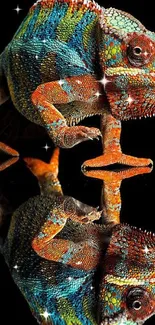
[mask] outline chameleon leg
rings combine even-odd
[[[125,165],[134,166],[147,166],[153,163],[151,159],[143,158],[139,158],[124,154],[122,152],[120,144],[121,128],[121,123],[120,121],[115,119],[111,114],[105,114],[102,118],[101,125],[103,138],[103,142],[104,154],[100,156],[93,159],[88,160],[84,162],[83,167],[100,167],[109,165],[117,163]]]
[[[27,166],[30,170],[37,178],[39,182],[40,189],[42,194],[49,193],[57,193],[62,194],[62,190],[61,185],[58,178],[59,166],[59,148],[55,148],[49,163],[47,163],[38,159],[31,158],[27,157],[23,158]]]
[[[47,216],[46,220],[39,233],[32,241],[32,246],[36,253],[40,256],[48,260],[60,262],[71,266],[85,270],[93,269],[96,265],[99,257],[99,249],[97,245],[95,245],[93,239],[86,240],[85,237],[82,241],[74,242],[71,240],[60,238],[55,238],[56,235],[61,232],[66,223],[67,219],[69,218],[76,222],[82,223],[86,223],[91,222],[96,219],[100,218],[102,212],[98,212],[94,209],[83,204],[80,207],[80,202],[70,197],[61,196],[57,202],[55,200],[53,208],[49,215]],[[89,211],[88,215],[82,210]]]
[[[13,156],[13,158],[10,158],[8,159],[4,162],[0,164],[0,171],[2,171],[9,167],[13,164],[18,161],[19,157],[19,153],[18,152],[7,145],[3,144],[5,143],[0,142],[0,151],[1,151],[10,156]]]
[[[76,126],[68,127],[65,119],[63,115],[55,108],[54,104],[65,104],[74,101],[84,101],[84,102],[93,100],[97,91],[99,91],[99,84],[92,76],[88,75],[84,75],[82,76],[67,78],[63,80],[50,82],[39,86],[32,94],[32,101],[39,113],[42,121],[42,125],[47,129],[49,135],[52,139],[56,145],[64,148],[68,148],[72,147],[81,142],[91,139],[91,140],[101,135],[100,131],[95,128],[90,128],[83,126]]]
[[[136,168],[131,168],[121,171],[117,172],[102,170],[94,170],[84,171],[84,176],[100,179],[103,181],[102,198],[101,196],[102,201],[103,211],[103,223],[108,224],[120,224],[121,201],[121,195],[120,190],[122,181],[125,179],[136,176],[141,174],[150,173],[153,169],[149,167],[134,167]]]

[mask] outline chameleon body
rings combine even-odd
[[[121,121],[138,117],[145,117],[154,115],[155,90],[155,34],[147,30],[140,22],[130,15],[116,9],[104,9],[94,2],[83,0],[40,0],[34,4],[13,38],[0,57],[0,104],[4,103],[10,95],[15,106],[24,116],[33,122],[42,125],[56,145],[65,148],[69,148],[83,141],[96,138],[102,134],[98,129],[75,125],[86,117],[93,115],[101,115],[101,129],[103,137],[104,155],[85,162],[85,166],[102,166],[118,162],[135,166],[147,165],[153,162],[149,159],[142,159],[122,154],[120,145]]]
[[[36,159],[28,158],[24,159],[28,167],[38,179],[41,190],[41,194],[30,199],[19,207],[13,214],[8,234],[1,249],[14,280],[22,292],[39,324],[70,325],[141,325],[155,313],[155,235],[121,224],[114,225],[96,224],[92,222],[100,218],[101,212],[73,198],[63,195],[61,187],[57,177],[58,170],[57,166],[58,154],[56,150],[50,164],[48,164]],[[108,172],[104,177],[109,181]]]

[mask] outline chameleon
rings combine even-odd
[[[151,159],[133,157],[122,153],[120,141],[121,133],[121,121],[138,118],[155,116],[155,110],[154,106],[155,98],[155,34],[147,29],[135,18],[129,14],[113,8],[103,8],[93,1],[85,0],[39,0],[30,8],[29,12],[12,39],[0,56],[0,104],[3,104],[10,96],[16,109],[29,120],[40,125],[45,128],[49,136],[57,147],[70,148],[84,141],[96,139],[102,137],[103,149],[102,155],[84,162],[83,167],[98,167],[118,163],[133,166],[146,166],[153,163]],[[101,130],[95,128],[77,124],[85,118],[94,115],[101,115]]]
[[[155,234],[135,228],[126,224],[119,223],[118,219],[101,224],[99,223],[102,212],[81,202],[70,196],[64,195],[58,177],[58,168],[59,150],[56,148],[49,164],[38,159],[30,158],[24,158],[26,165],[37,179],[40,187],[40,194],[29,199],[13,212],[7,236],[4,240],[1,249],[3,255],[15,282],[23,294],[38,324],[65,325],[141,325],[155,313]],[[115,196],[114,184],[125,177],[134,176],[134,172],[129,169],[129,174],[126,170],[114,176],[113,191]],[[106,171],[102,171],[103,175],[96,175],[106,182],[106,192],[108,183],[111,184],[114,175]],[[135,175],[144,172],[144,168],[137,171],[135,168]],[[94,177],[93,170],[87,176]]]

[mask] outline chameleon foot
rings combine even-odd
[[[95,167],[102,167],[107,166],[113,164],[121,164],[125,165],[138,167],[145,166],[153,165],[153,161],[151,159],[143,158],[139,158],[128,155],[123,154],[120,152],[110,152],[112,153],[107,153],[97,157],[96,158],[85,161],[82,166],[82,169],[84,169],[88,167],[94,168]]]
[[[19,153],[18,152],[7,145],[1,142],[0,143],[0,151],[1,151],[9,155],[14,156],[19,156]]]
[[[99,129],[95,128],[91,128],[83,126],[73,126],[71,127],[67,127],[63,128],[57,138],[57,145],[63,148],[70,148],[84,141],[91,140],[95,139],[95,138],[99,139],[97,138],[102,135]]]
[[[4,162],[0,164],[0,171],[2,171],[9,167],[13,164],[17,162],[19,158],[19,154],[18,152],[7,145],[3,144],[5,143],[0,142],[0,151],[1,151],[8,155],[13,156],[13,158],[8,159]]]
[[[81,202],[80,201],[70,197],[69,197],[65,199],[64,204],[64,211],[66,211],[69,213],[68,215],[71,220],[84,224],[91,223],[96,220],[98,220],[101,218],[102,212],[103,211],[97,211],[99,210]]]

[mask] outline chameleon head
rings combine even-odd
[[[101,314],[100,325],[142,325],[150,317],[155,313],[155,235],[132,228],[126,225],[119,225],[114,227],[110,243],[104,260],[105,270],[102,282],[101,280],[99,307],[99,316]]]
[[[124,120],[141,117],[150,117],[155,114],[155,33],[149,31],[135,18],[128,14],[112,8],[105,10],[102,14],[100,20],[101,29],[100,38],[100,54],[101,64],[103,68],[104,77],[102,80],[107,97],[109,102],[112,115],[117,119]]]

